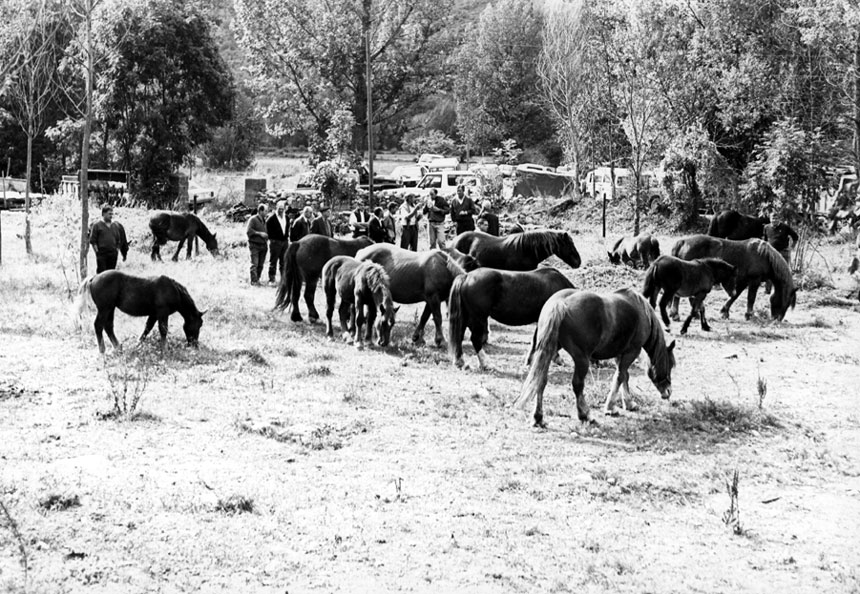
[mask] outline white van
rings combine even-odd
[[[441,196],[450,197],[454,195],[458,186],[463,185],[472,192],[474,198],[481,182],[475,172],[450,169],[450,170],[434,171],[427,173],[412,191],[422,197],[426,197],[431,189],[435,188]]]
[[[588,172],[583,180],[581,189],[583,194],[599,200],[610,200],[612,196],[612,170],[608,167],[598,167]],[[635,179],[632,171],[627,168],[614,168],[615,180],[615,198],[626,198],[632,196],[635,191]],[[659,185],[656,174],[645,170],[641,175],[641,194],[644,198],[649,200],[659,196]]]

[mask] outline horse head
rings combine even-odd
[[[183,329],[185,333],[188,345],[197,348],[199,339],[200,330],[203,323],[203,316],[206,312],[206,310],[189,315],[185,318]]]
[[[378,337],[377,344],[382,347],[389,346],[391,331],[396,322],[396,314],[400,307],[394,307],[389,299],[386,305],[381,306],[381,311],[382,315],[378,317],[375,325]]]
[[[617,252],[607,252],[609,259],[610,263],[614,265],[618,265],[621,264],[621,255]]]
[[[658,349],[651,359],[651,363],[648,369],[648,376],[660,393],[663,399],[669,399],[671,395],[671,372],[675,364],[675,360],[673,351],[675,346],[674,340],[665,348],[665,352]]]
[[[794,309],[796,304],[796,288],[791,288],[787,295],[784,295],[785,291],[781,290],[777,290],[775,286],[770,298],[771,314],[772,318],[779,321],[783,320],[789,308]]]
[[[572,268],[577,268],[581,266],[581,258],[570,235],[563,231],[559,236],[557,251],[556,255]]]
[[[213,233],[210,240],[206,241],[206,246],[209,252],[214,256],[219,256],[219,251],[218,244],[216,236],[217,234]]]

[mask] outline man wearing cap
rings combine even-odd
[[[320,214],[312,221],[309,233],[323,235],[329,237],[333,237],[333,232],[331,224],[329,220],[330,212],[330,207],[324,203],[320,208]]]
[[[479,222],[482,220],[486,222],[486,229],[484,232],[494,236],[500,236],[499,217],[492,212],[492,205],[491,201],[485,199],[482,203],[482,207],[478,217]]]
[[[302,211],[302,213],[292,224],[290,232],[290,241],[294,242],[301,239],[310,233],[310,225],[314,218],[313,209],[311,206],[305,206]]]
[[[276,277],[276,266],[282,277],[283,275],[284,261],[283,257],[288,245],[289,238],[290,222],[289,218],[286,214],[286,204],[284,200],[279,200],[276,204],[276,209],[268,218],[266,222],[266,229],[269,240],[269,264],[268,275],[270,283],[275,283]]]
[[[438,194],[437,189],[432,188],[429,193],[426,211],[428,214],[429,227],[428,225],[429,239],[429,245],[430,249],[437,248],[444,249],[446,241],[444,223],[446,214],[449,210],[449,205],[446,199]]]
[[[97,273],[116,268],[119,252],[126,261],[129,246],[123,226],[118,222],[113,221],[113,208],[106,204],[102,209],[102,220],[94,223],[90,229],[89,240],[96,255],[97,267]]]
[[[364,201],[360,198],[355,200],[356,209],[350,214],[349,223],[353,233],[353,238],[355,238],[368,235],[370,216],[366,209]]]
[[[407,194],[404,202],[401,206],[398,213],[401,223],[401,240],[400,247],[406,249],[417,251],[418,229],[418,222],[422,216],[423,204],[416,204],[416,194]]]
[[[249,219],[246,229],[246,233],[248,240],[251,264],[250,265],[250,281],[252,285],[259,285],[259,279],[263,271],[267,250],[268,235],[266,231],[266,218],[267,206],[264,202],[257,206],[257,213]]]

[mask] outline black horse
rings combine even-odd
[[[210,253],[217,256],[219,252],[216,234],[210,232],[200,218],[191,212],[182,213],[170,211],[162,211],[151,214],[149,226],[154,238],[151,253],[151,259],[161,261],[160,246],[165,245],[168,240],[179,242],[177,249],[172,258],[173,262],[177,260],[183,245],[187,240],[187,248],[186,259],[190,259],[192,250],[193,238],[198,235],[204,242]]]
[[[640,263],[644,269],[660,256],[660,249],[658,240],[649,234],[641,234],[634,237],[625,237],[619,238],[608,253],[610,262],[617,265],[623,263],[636,267]]]
[[[100,352],[105,353],[103,331],[107,332],[109,338],[115,348],[121,348],[114,334],[114,316],[116,308],[130,316],[147,316],[146,326],[140,340],[144,340],[157,322],[161,338],[161,345],[163,350],[168,330],[168,317],[178,311],[184,319],[184,330],[188,344],[193,346],[197,345],[205,311],[199,311],[186,288],[176,281],[166,276],[145,278],[133,276],[111,269],[87,279],[80,285],[76,308],[78,320],[83,320],[83,310],[89,305],[94,305],[98,312],[94,324]]]
[[[374,243],[367,236],[353,239],[336,239],[316,234],[309,234],[290,244],[286,252],[284,269],[276,296],[275,308],[284,310],[288,305],[292,305],[291,320],[297,322],[302,320],[299,305],[302,283],[305,283],[304,297],[308,310],[308,318],[312,323],[320,319],[314,304],[315,290],[325,264],[335,256],[341,255],[354,257],[359,250]]]
[[[783,320],[789,308],[794,308],[796,301],[796,294],[791,271],[782,256],[770,244],[758,239],[749,239],[742,241],[736,241],[700,235],[694,235],[680,240],[672,247],[671,255],[688,261],[708,257],[720,258],[736,268],[737,276],[734,295],[728,290],[730,297],[721,309],[722,316],[728,319],[730,307],[744,290],[748,288],[746,319],[751,319],[757,291],[761,283],[768,280],[774,284],[774,291],[770,298],[771,314],[774,319]],[[677,319],[678,297],[673,300],[672,313],[673,319]]]
[[[670,255],[662,255],[651,265],[646,273],[643,289],[643,295],[648,298],[651,306],[655,308],[658,294],[663,291],[659,306],[662,319],[668,330],[670,322],[666,309],[675,296],[690,297],[691,311],[681,328],[681,334],[685,334],[693,317],[698,315],[703,331],[710,331],[705,314],[704,300],[714,285],[722,284],[730,294],[734,293],[736,274],[735,267],[718,258],[703,258],[688,262]]]
[[[534,417],[536,425],[544,427],[542,401],[550,363],[561,347],[572,356],[575,366],[572,383],[575,394],[579,420],[589,421],[589,408],[584,395],[584,383],[592,360],[616,359],[617,366],[611,389],[604,405],[604,412],[609,413],[611,404],[620,390],[622,408],[625,407],[625,394],[630,401],[628,370],[644,348],[650,359],[649,377],[664,399],[671,396],[671,372],[675,362],[673,351],[674,342],[666,346],[663,330],[656,313],[643,296],[626,287],[606,296],[584,291],[563,290],[553,295],[542,308],[530,355],[531,364],[516,405],[523,407],[536,398]]]
[[[451,243],[452,247],[475,258],[480,266],[505,270],[535,270],[540,262],[552,255],[556,255],[574,269],[581,265],[581,258],[570,235],[564,231],[546,230],[537,230],[520,233],[501,238],[477,231],[470,231],[459,234]]]
[[[712,218],[706,235],[733,240],[742,240],[754,238],[764,239],[764,227],[771,222],[768,216],[757,217],[743,214],[735,210],[724,210]]]
[[[462,367],[462,344],[467,327],[471,333],[471,341],[477,355],[481,369],[488,366],[483,349],[487,339],[489,317],[508,326],[521,326],[537,322],[542,307],[553,294],[562,289],[573,288],[572,283],[558,270],[546,267],[533,271],[504,271],[487,268],[481,268],[455,278],[450,292],[449,303],[449,350],[454,366]]]

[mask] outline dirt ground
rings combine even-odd
[[[211,217],[226,255],[155,264],[149,261],[145,212],[117,210],[135,244],[122,270],[137,274],[167,274],[184,283],[206,314],[199,352],[182,345],[181,318],[173,317],[168,353],[160,360],[153,344],[134,346],[144,321],[117,314],[117,335],[126,342],[124,355],[99,356],[92,330],[75,331],[69,312],[75,252],[57,242],[74,222],[68,208],[54,205],[34,215],[34,258],[23,255],[23,214],[3,212],[0,302],[0,592],[606,592],[857,592],[860,588],[860,420],[856,402],[860,380],[860,314],[855,281],[844,273],[850,246],[847,242],[821,241],[810,261],[827,287],[799,291],[797,308],[781,324],[768,321],[767,300],[760,297],[754,320],[744,321],[742,299],[726,321],[716,315],[724,294],[709,297],[713,332],[704,334],[696,324],[677,342],[672,401],[662,401],[638,364],[630,371],[641,410],[581,427],[570,394],[571,363],[552,367],[545,402],[547,430],[534,429],[529,414],[510,407],[520,389],[531,329],[492,326],[489,349],[492,371],[454,370],[445,351],[408,342],[419,308],[402,307],[390,349],[361,349],[326,339],[321,325],[293,324],[286,314],[272,312],[275,288],[249,286],[242,226]],[[578,287],[604,291],[641,284],[641,272],[608,266],[598,228],[573,228],[584,266],[575,271],[550,258]],[[592,369],[585,388],[593,408],[602,404],[614,368],[608,364]],[[115,396],[143,389],[132,420],[113,413]],[[738,473],[736,514],[731,514],[727,481]],[[470,344],[465,346],[467,362],[477,364]]]

